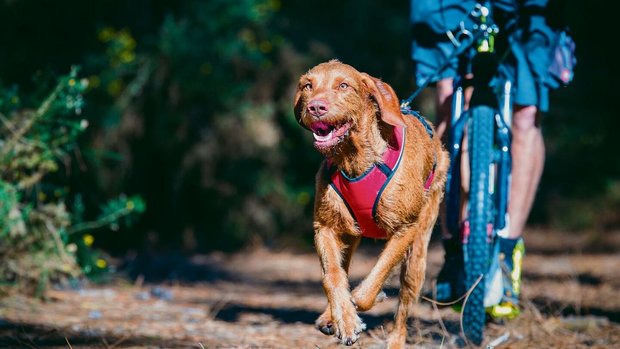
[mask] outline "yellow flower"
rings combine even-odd
[[[92,246],[92,245],[94,241],[94,237],[90,234],[86,234],[83,236],[83,240],[84,244],[88,246]]]
[[[115,30],[114,29],[110,27],[107,27],[100,31],[99,32],[98,37],[100,41],[105,42],[110,41],[116,34]]]
[[[39,201],[45,201],[47,197],[47,195],[43,192],[38,192],[37,196]]]
[[[120,60],[124,63],[129,63],[135,60],[135,55],[132,51],[124,50],[120,55]]]
[[[252,43],[256,40],[254,32],[246,28],[247,29],[243,29],[238,33],[238,37],[243,41],[246,43]]]
[[[107,91],[110,95],[114,96],[118,96],[121,93],[122,89],[122,83],[120,79],[115,79],[117,80],[114,80],[108,84]]]
[[[297,201],[298,203],[303,205],[307,204],[310,200],[310,196],[309,193],[304,191],[305,192],[302,192],[297,195]]]
[[[100,78],[98,76],[94,75],[93,75],[88,78],[89,83],[89,87],[94,88],[96,88],[100,86],[101,82]]]
[[[281,1],[279,0],[271,0],[269,1],[268,2],[268,6],[269,6],[274,10],[279,10],[281,6]]]
[[[273,45],[268,41],[262,41],[259,46],[260,51],[263,53],[269,53],[272,49]]]
[[[99,258],[100,259],[97,259],[96,263],[95,263],[98,268],[102,269],[106,267],[107,266],[107,262],[103,259]]]
[[[128,29],[122,29],[118,34],[117,39],[122,45],[122,46],[131,50],[135,48],[136,47],[136,43]]]
[[[132,210],[134,209],[135,205],[133,202],[134,201],[129,200],[126,204],[126,208],[131,211]]]

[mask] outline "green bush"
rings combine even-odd
[[[72,192],[60,178],[65,176],[61,173],[69,169],[67,165],[78,148],[78,138],[88,126],[88,121],[80,116],[84,103],[82,95],[88,84],[88,80],[78,78],[76,69],[72,69],[71,73],[60,78],[51,92],[39,103],[35,97],[26,98],[26,103],[34,103],[35,109],[23,104],[14,89],[3,90],[4,94],[0,102],[0,258],[0,281],[6,290],[11,288],[42,296],[51,281],[59,282],[86,275],[94,275],[106,269],[106,263],[92,247],[92,236],[87,232],[107,226],[114,227],[123,219],[130,223],[137,213],[144,211],[144,204],[139,197],[122,197],[104,204],[100,217],[93,221],[84,223],[78,194]],[[74,211],[67,208],[71,197],[74,204]]]

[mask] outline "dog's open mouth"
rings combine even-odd
[[[315,147],[320,148],[328,148],[340,142],[344,137],[348,135],[348,132],[351,126],[349,122],[337,124],[327,123],[322,121],[313,123],[310,128],[313,133],[314,139],[314,143]]]

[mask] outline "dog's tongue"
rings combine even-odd
[[[325,136],[329,134],[333,129],[333,127],[326,123],[322,122],[316,122],[311,125],[311,129],[314,134],[320,136]]]
[[[321,142],[325,142],[330,141],[333,137],[333,127],[330,125],[323,122],[316,122],[311,125],[311,130],[312,130],[315,141]]]
[[[340,126],[336,126],[322,122],[316,122],[311,125],[310,129],[312,130],[315,141],[323,143],[329,142],[344,135],[344,134],[348,132],[349,127],[348,123]]]

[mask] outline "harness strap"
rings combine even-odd
[[[381,161],[374,164],[362,174],[354,178],[350,178],[328,158],[325,161],[325,173],[331,180],[330,185],[340,197],[355,220],[363,236],[374,238],[385,238],[388,234],[377,224],[377,207],[383,192],[390,182],[399,167],[404,151],[406,140],[406,127],[397,127],[394,130],[393,144],[388,148]],[[428,193],[434,180],[437,161],[437,156],[435,155],[434,163],[423,185],[424,191]],[[417,118],[425,128],[429,136],[433,138],[433,131],[430,125],[416,112],[409,110],[403,110],[403,114],[411,115]]]
[[[432,139],[434,135],[433,130],[432,128],[424,118],[416,111],[412,110],[409,106],[410,105],[403,105],[405,106],[401,106],[401,113],[413,116],[421,122],[430,138]]]
[[[417,111],[412,110],[408,104],[403,103],[401,106],[401,112],[406,115],[410,115],[414,117],[419,120],[424,127],[428,135],[432,139],[434,135],[432,127],[428,123]],[[424,185],[424,190],[428,191],[430,188],[434,179],[435,172],[437,164],[437,155],[435,154],[434,164],[430,172]]]

